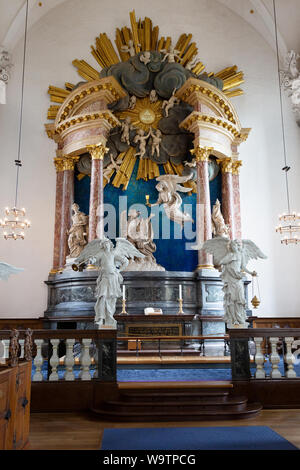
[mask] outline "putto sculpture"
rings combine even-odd
[[[104,327],[116,328],[116,321],[114,318],[117,298],[122,296],[121,286],[123,279],[120,271],[124,270],[128,265],[130,259],[141,258],[145,256],[137,250],[129,241],[124,238],[117,238],[115,248],[112,241],[105,237],[91,241],[83,250],[73,266],[74,270],[83,269],[83,266],[89,262],[100,269],[96,284],[96,303],[94,307],[95,315],[95,322],[99,328]]]
[[[214,264],[221,269],[221,278],[224,284],[223,288],[224,296],[224,308],[225,312],[224,319],[228,328],[248,328],[246,309],[246,304],[244,290],[244,273],[249,273],[252,277],[257,275],[255,271],[252,272],[247,269],[247,265],[250,260],[260,258],[265,259],[267,258],[253,241],[245,239],[243,240],[231,240],[225,237],[217,237],[206,241],[202,244],[202,249],[208,253],[213,255]]]

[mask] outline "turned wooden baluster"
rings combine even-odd
[[[294,357],[292,353],[292,344],[295,338],[291,337],[285,337],[284,339],[286,346],[286,353],[284,357],[285,361],[287,365],[287,370],[285,370],[285,377],[289,378],[293,378],[297,377],[297,375],[294,369],[294,365],[293,363]]]
[[[264,363],[265,359],[261,349],[262,345],[263,339],[262,337],[255,337],[254,340],[256,348],[255,356],[255,360],[256,368],[255,378],[260,379],[264,379],[266,375],[264,368]]]
[[[51,369],[52,367],[51,373],[49,377],[49,381],[58,381],[59,379],[58,373],[57,372],[57,368],[59,364],[58,347],[60,340],[58,339],[51,339],[50,341],[53,347],[52,354],[50,361]]]
[[[41,372],[44,360],[42,356],[42,347],[44,340],[42,339],[36,339],[34,340],[37,350],[36,355],[34,360],[34,364],[36,368],[35,372],[33,376],[33,381],[41,381],[43,380],[43,376]]]
[[[15,329],[11,332],[9,350],[9,362],[11,367],[17,366],[18,364],[19,343],[19,331]]]
[[[90,372],[89,367],[91,363],[90,351],[90,347],[92,340],[88,338],[83,338],[82,341],[82,346],[80,358],[81,370],[79,376],[80,380],[91,380],[91,376]]]
[[[271,378],[281,378],[281,374],[279,370],[278,365],[280,361],[280,357],[277,351],[277,343],[279,342],[279,338],[277,337],[270,337],[269,340],[271,344],[271,350],[270,361],[272,366],[271,375],[270,373]]]
[[[64,379],[66,380],[73,381],[75,380],[75,376],[73,372],[73,367],[75,362],[74,359],[73,350],[75,342],[75,339],[66,339],[66,352],[65,361],[66,371]]]
[[[33,347],[33,343],[32,334],[33,334],[32,330],[28,328],[25,333],[24,350],[24,359],[27,361],[31,361],[33,357],[32,351]]]

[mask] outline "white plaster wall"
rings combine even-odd
[[[41,317],[46,307],[47,291],[45,284],[52,261],[55,191],[55,173],[52,161],[55,154],[55,144],[47,138],[43,126],[49,103],[47,92],[48,84],[63,86],[65,81],[75,83],[81,80],[71,63],[74,58],[83,59],[97,66],[89,52],[96,36],[101,32],[107,32],[110,38],[114,39],[115,28],[125,24],[130,25],[128,12],[135,8],[137,18],[147,16],[152,18],[154,25],[159,24],[161,35],[170,35],[175,41],[182,32],[192,33],[207,71],[216,71],[235,63],[245,72],[246,82],[243,86],[246,95],[233,99],[243,126],[253,128],[248,141],[241,146],[241,157],[244,162],[241,172],[241,198],[243,233],[245,237],[253,239],[268,256],[268,260],[252,264],[260,274],[259,280],[262,300],[258,315],[280,316],[299,315],[300,305],[297,288],[300,280],[299,253],[300,247],[282,247],[274,230],[278,213],[286,209],[284,177],[281,171],[283,164],[276,61],[274,52],[261,36],[241,18],[216,0],[151,0],[134,0],[129,3],[112,0],[69,0],[49,12],[30,28],[28,36],[28,51],[26,73],[22,151],[23,167],[20,174],[20,205],[26,207],[33,225],[24,241],[0,241],[0,259],[17,266],[26,268],[24,272],[0,284],[0,316],[5,317]],[[22,42],[19,42],[13,52],[15,66],[8,87],[8,104],[0,106],[1,171],[0,178],[0,208],[13,204],[15,177],[15,169],[13,162],[17,155],[18,123],[19,115]],[[289,162],[292,167],[290,178],[290,190],[294,209],[300,210],[299,190],[297,184],[300,174],[298,155],[300,132],[286,100],[285,115]]]

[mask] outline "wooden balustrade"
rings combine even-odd
[[[67,381],[77,380],[86,381],[93,379],[108,381],[116,381],[116,330],[27,330],[0,331],[0,361],[5,362],[9,360],[12,364],[17,364],[19,358],[26,357],[26,360],[33,360],[32,382],[38,382],[46,381],[53,382],[62,380]],[[65,351],[61,355],[60,351]]]
[[[298,376],[294,366],[300,362],[297,357],[300,352],[300,328],[256,328],[254,329],[235,329],[229,330],[231,356],[232,376],[233,380],[266,379],[295,379],[300,378],[300,366]],[[253,341],[255,348],[254,358],[255,370],[251,370],[250,365],[250,353],[249,351],[250,341]]]

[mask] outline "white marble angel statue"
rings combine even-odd
[[[178,192],[189,192],[192,190],[183,186],[179,183],[184,183],[191,179],[191,175],[186,176],[170,175],[162,175],[156,178],[157,183],[156,187],[157,191],[159,192],[159,196],[157,202],[153,204],[150,204],[150,207],[156,206],[162,203],[166,214],[168,218],[178,224],[183,228],[185,222],[189,221],[194,222],[190,214],[186,213],[181,210],[182,199]]]
[[[155,151],[158,158],[160,155],[160,144],[162,140],[162,134],[160,130],[158,128],[156,131],[150,127],[150,134],[152,138],[151,149],[151,156],[154,156]]]
[[[129,116],[128,116],[124,119],[126,120],[121,123],[121,133],[122,131],[121,138],[121,142],[127,143],[127,145],[130,145],[130,131],[134,129],[134,127],[135,126],[131,125],[131,120]]]
[[[213,255],[214,263],[216,267],[221,267],[221,278],[223,282],[224,301],[224,308],[225,312],[224,319],[228,328],[248,328],[246,311],[246,305],[244,289],[244,272],[253,276],[257,275],[255,271],[252,272],[247,269],[248,260],[261,258],[265,259],[267,258],[261,251],[253,241],[245,239],[243,240],[231,240],[225,237],[218,237],[205,241],[202,246],[203,250]]]
[[[9,264],[4,262],[0,262],[0,280],[4,280],[7,281],[10,275],[16,274],[19,272],[24,271],[24,269],[15,267]]]
[[[116,323],[114,316],[117,300],[122,294],[120,286],[123,281],[120,271],[124,270],[128,265],[130,259],[145,257],[129,241],[124,238],[117,238],[115,248],[112,241],[107,238],[97,239],[90,242],[83,250],[80,255],[75,261],[76,266],[90,262],[101,269],[96,283],[96,303],[94,307],[95,313],[95,322],[101,329],[101,326],[107,327],[116,328]]]
[[[135,154],[136,157],[139,156],[141,160],[142,159],[144,158],[146,151],[146,147],[147,139],[148,139],[150,135],[150,130],[146,136],[145,133],[143,129],[138,129],[136,134],[133,140],[135,144],[136,143],[139,144],[139,148],[137,152]]]
[[[104,178],[109,182],[113,171],[117,171],[116,172],[120,170],[122,159],[119,154],[115,161],[111,152],[110,157],[111,162],[103,171],[103,178]]]

